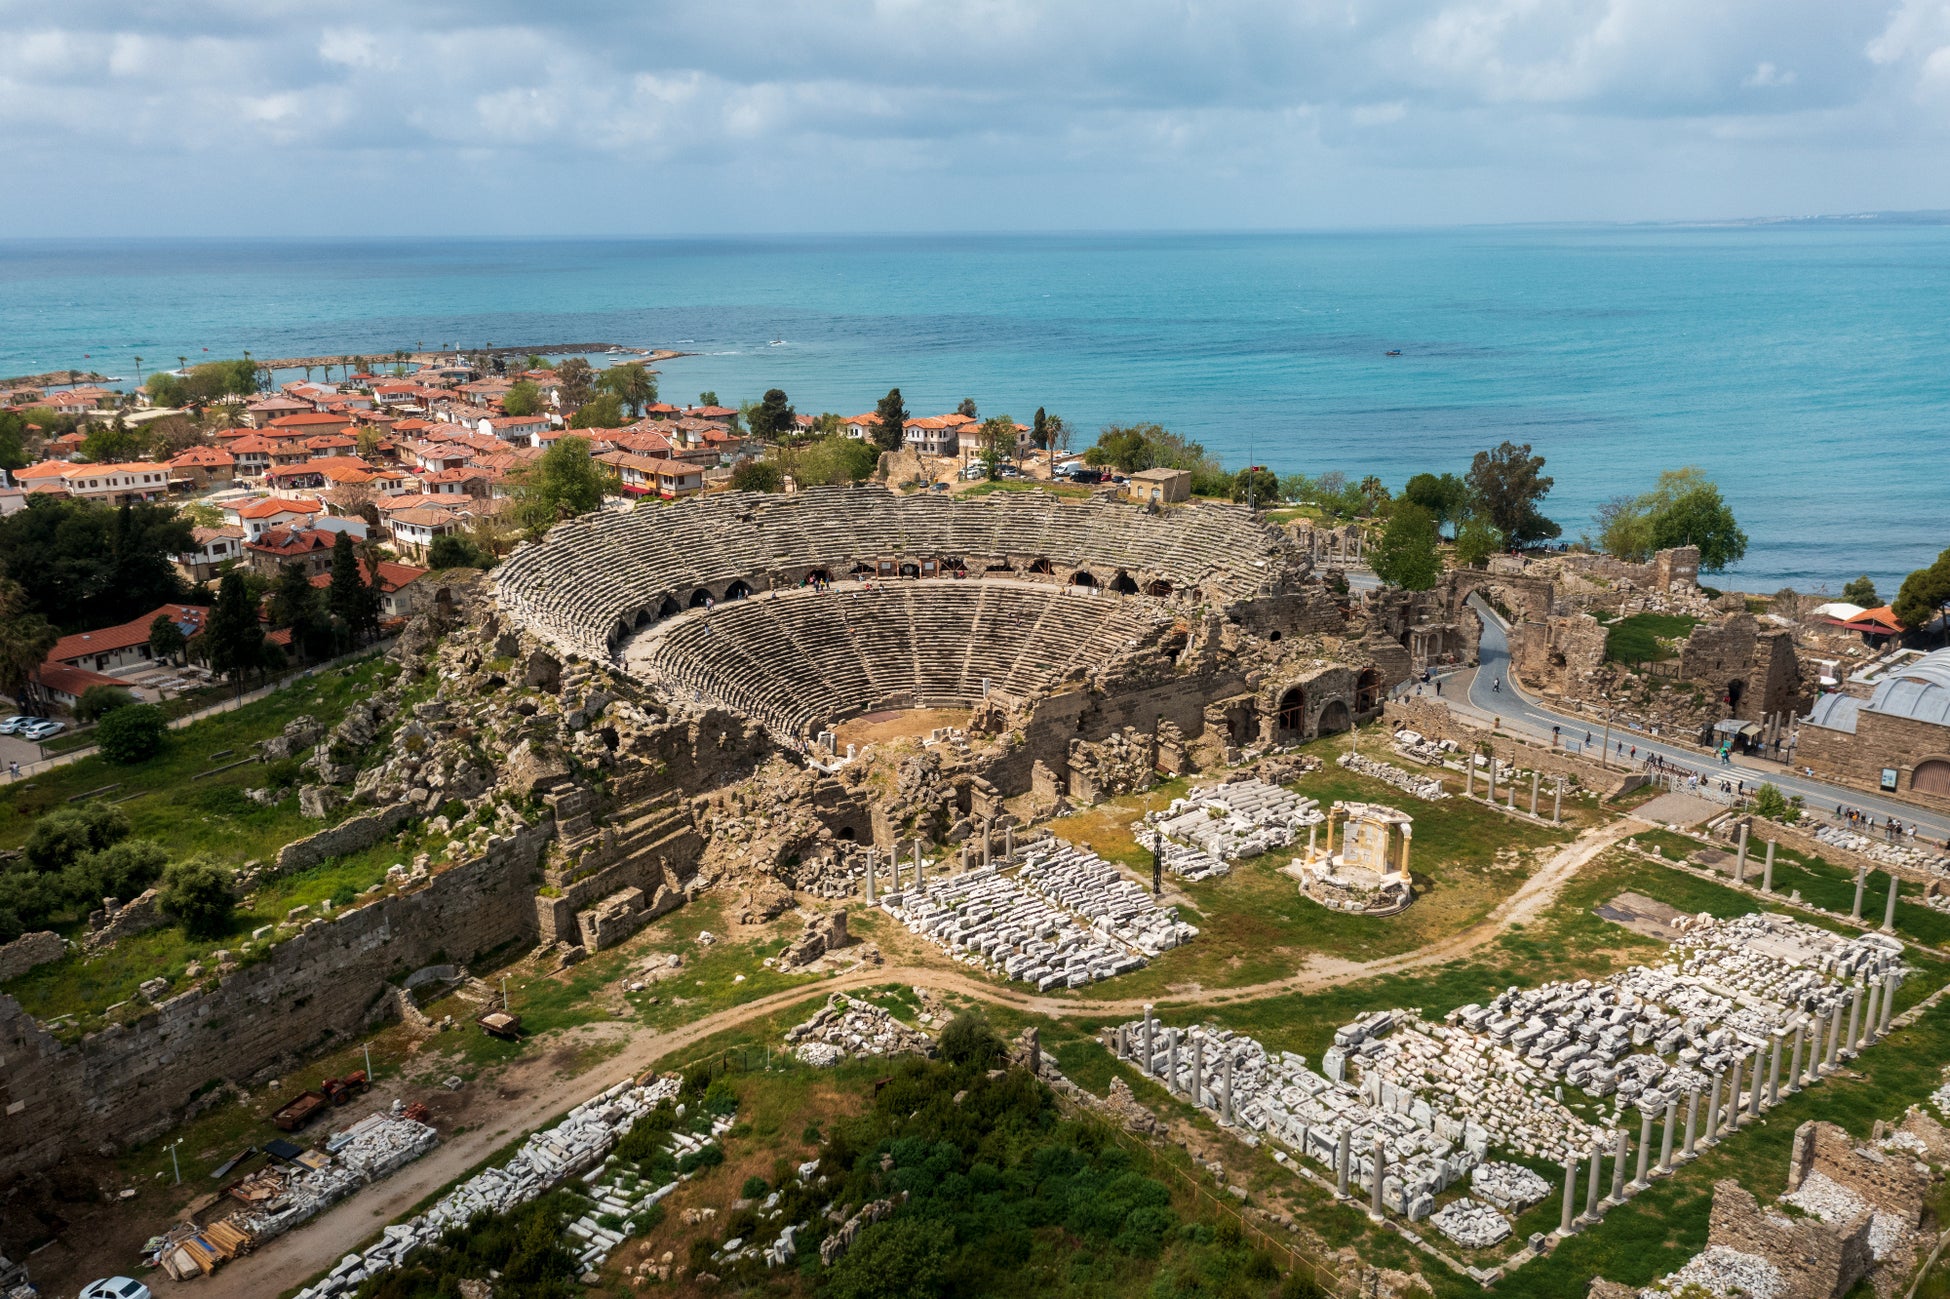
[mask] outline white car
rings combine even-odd
[[[23,727],[40,719],[25,715],[12,715],[0,720],[0,734],[15,734]]]
[[[124,1277],[113,1277],[89,1283],[80,1293],[79,1299],[152,1299],[152,1293],[148,1287],[139,1281]]]
[[[37,742],[51,738],[66,729],[65,723],[57,721],[41,719],[32,721],[18,730],[17,734],[29,740]]]

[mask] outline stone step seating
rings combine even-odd
[[[1051,687],[1078,669],[1097,666],[1154,632],[1160,616],[1151,602],[1069,592],[1040,584],[926,579],[865,586],[844,581],[827,592],[795,587],[672,617],[645,632],[627,650],[628,670],[665,681],[756,717],[780,733],[802,737],[851,716],[890,707],[972,707],[989,691],[1017,699]]]
[[[945,950],[1043,991],[1056,987],[1078,987],[1143,967],[1147,959],[1080,923],[1075,917],[1020,887],[991,866],[883,897],[882,906],[910,929]]]
[[[817,488],[787,496],[726,492],[624,514],[601,512],[559,524],[541,543],[522,547],[495,573],[502,602],[517,617],[564,648],[603,659],[622,635],[656,618],[668,599],[682,609],[701,588],[719,595],[737,579],[758,590],[797,581],[808,570],[823,568],[836,580],[852,575],[855,565],[886,559],[963,560],[985,569],[989,560],[1006,560],[1018,576],[1036,559],[1047,559],[1050,573],[1043,581],[1061,585],[1080,570],[1107,586],[1120,570],[1164,578],[1177,592],[1193,588],[1220,602],[1254,594],[1284,569],[1285,551],[1278,535],[1241,507],[1205,503],[1155,516],[1106,497],[1072,505],[1034,494],[1005,493],[954,501],[934,494],[903,496],[872,488]]]
[[[1174,909],[1161,908],[1135,881],[1090,851],[1054,838],[1027,845],[1019,852],[1024,864],[1016,877],[1017,883],[1088,920],[1096,929],[1151,957],[1190,941],[1199,931],[1193,926],[1179,920]]]

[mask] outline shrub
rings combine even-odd
[[[173,864],[163,872],[159,901],[162,911],[181,923],[186,933],[193,937],[213,938],[222,936],[229,928],[236,905],[229,872],[205,857],[197,856]]]
[[[126,838],[131,829],[127,816],[120,808],[105,803],[87,803],[50,812],[40,818],[29,835],[24,850],[25,861],[34,869],[43,872],[59,872],[77,861],[85,854],[102,850]]]
[[[106,760],[119,765],[132,765],[147,761],[162,751],[167,734],[167,721],[161,709],[151,704],[131,704],[111,711],[100,723],[96,733],[99,751]]]
[[[78,699],[74,712],[76,719],[82,722],[96,721],[114,710],[136,703],[135,697],[125,688],[105,685],[94,685],[87,688]]]
[[[754,1174],[746,1179],[741,1189],[741,1198],[758,1200],[764,1198],[770,1191],[770,1186],[764,1178]]]
[[[1755,793],[1754,808],[1756,814],[1766,819],[1791,825],[1800,818],[1800,810],[1788,800],[1780,789],[1771,783],[1763,783]]]

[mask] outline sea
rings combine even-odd
[[[1751,539],[1746,559],[1715,581],[1742,590],[1832,591],[1866,573],[1888,599],[1903,576],[1950,544],[1950,226],[1785,222],[1779,225],[1512,227],[1360,233],[954,236],[799,238],[0,241],[0,377],[76,366],[134,380],[139,356],[144,370],[250,352],[261,358],[425,348],[600,343],[691,352],[660,365],[662,396],[682,403],[708,390],[728,405],[782,387],[800,412],[858,413],[897,385],[914,413],[943,413],[970,397],[983,415],[1059,413],[1084,447],[1106,423],[1156,422],[1202,444],[1230,465],[1379,477],[1395,488],[1414,472],[1465,471],[1473,453],[1509,438],[1544,454],[1554,485],[1543,507],[1575,541],[1604,500],[1649,489],[1661,470],[1697,465],[1716,480]]]

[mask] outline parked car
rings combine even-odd
[[[148,1287],[139,1281],[124,1277],[113,1277],[92,1282],[82,1289],[79,1299],[152,1299],[152,1293]]]
[[[0,734],[15,734],[23,727],[38,720],[33,717],[25,715],[12,715],[0,720]]]
[[[67,727],[62,722],[44,719],[38,719],[21,728],[17,733],[26,739],[37,742],[46,740],[64,731]]]
[[[967,466],[961,471],[961,478],[966,481],[973,481],[985,478],[987,474],[987,467],[978,461]]]

